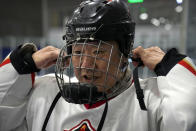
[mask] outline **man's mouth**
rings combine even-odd
[[[95,76],[84,75],[83,77],[86,82],[92,82],[96,81],[99,77]]]

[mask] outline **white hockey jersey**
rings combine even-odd
[[[166,76],[161,76],[154,78],[145,79],[140,81],[141,88],[144,89],[145,103],[148,111],[142,111],[137,100],[134,85],[134,83],[125,91],[108,102],[108,111],[104,125],[102,130],[105,131],[196,131],[196,68],[189,58],[186,57],[172,68]],[[35,79],[35,74],[19,75],[13,67],[8,58],[0,66],[0,131],[41,131],[44,121],[52,102],[59,91],[54,75],[46,75]],[[68,103],[61,97],[58,101],[52,113],[46,128],[46,131],[95,131],[100,121],[104,109],[105,103],[103,102],[98,102],[90,108],[88,105],[83,105]]]

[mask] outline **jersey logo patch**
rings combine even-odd
[[[92,126],[89,120],[87,119],[83,120],[79,123],[79,124],[72,128],[68,130],[63,130],[66,131],[96,131]]]

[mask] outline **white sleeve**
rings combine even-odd
[[[161,95],[163,99],[162,100],[159,113],[160,130],[163,131],[196,131],[196,78],[196,70],[195,66],[191,60],[191,59],[186,57],[173,67],[166,76],[160,76],[156,79],[158,79],[158,87]]]
[[[25,131],[27,130],[25,117],[26,115],[26,108],[28,100],[28,96],[32,87],[32,86],[34,79],[34,74],[20,75],[19,75],[10,62],[9,58],[5,60],[0,65],[0,131],[8,131],[12,130],[17,131]]]

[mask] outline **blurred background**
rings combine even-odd
[[[1,4],[0,5],[0,62],[5,58],[10,51],[14,49],[17,45],[22,44],[28,42],[35,43],[39,48],[43,48],[44,46],[51,45],[61,48],[65,43],[62,39],[62,35],[64,34],[65,30],[64,26],[66,21],[73,11],[82,0],[0,0]],[[174,47],[178,49],[180,53],[184,53],[191,57],[196,64],[196,1],[194,0],[128,0],[129,4],[132,14],[133,18],[136,23],[135,47],[141,45],[144,47],[157,46],[161,47],[165,51]],[[140,71],[141,77],[146,77],[154,74],[145,68]],[[49,69],[39,72],[40,75],[52,72],[54,71],[54,67],[49,68]]]

